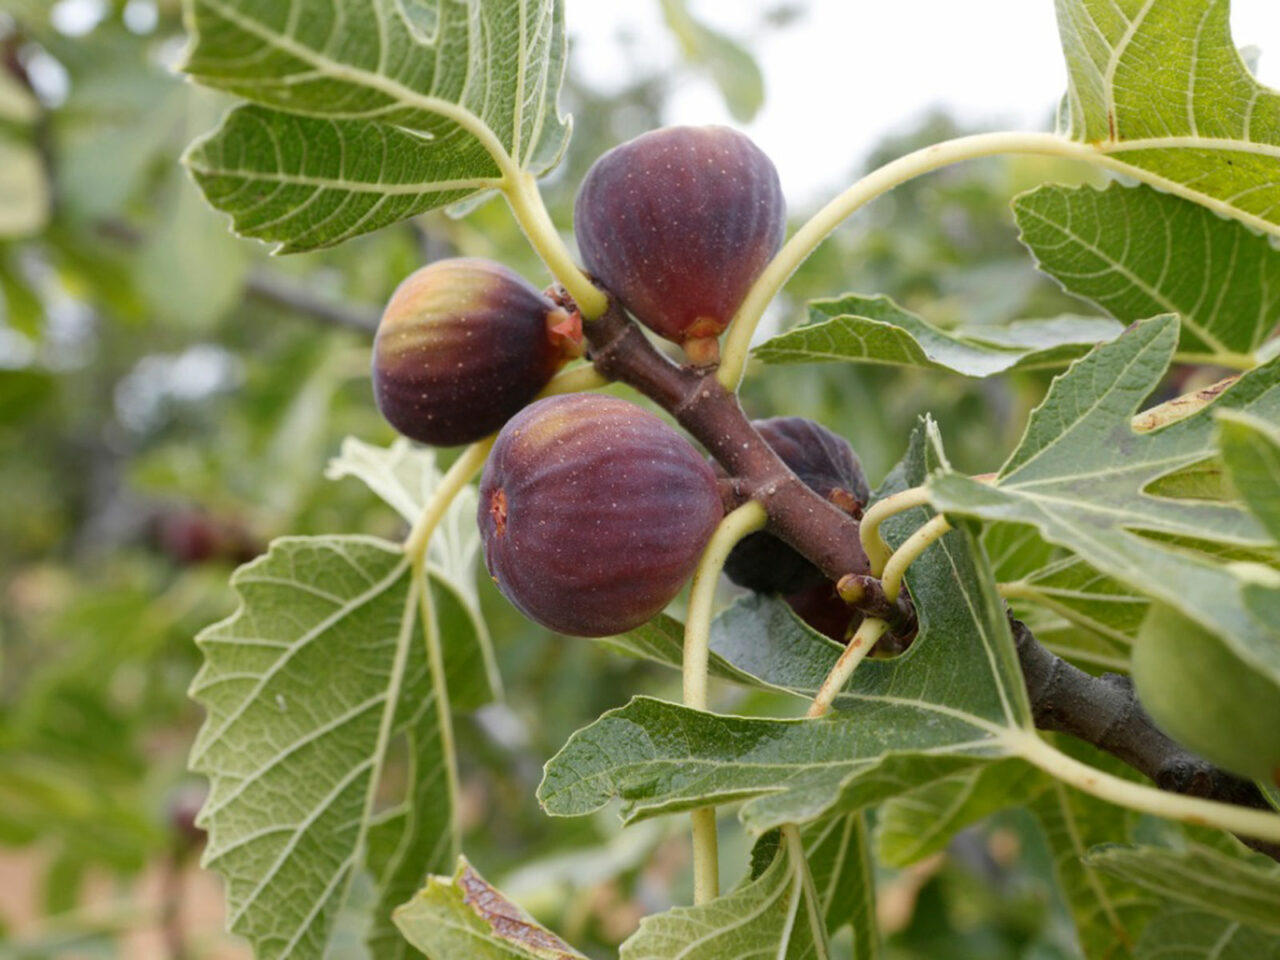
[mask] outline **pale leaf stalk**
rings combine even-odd
[[[898,600],[906,568],[931,545],[953,528],[943,515],[938,515],[933,517],[913,533],[890,557],[884,567],[881,579],[885,597],[891,602]]]
[[[538,395],[538,399],[552,395],[585,392],[601,388],[608,385],[609,381],[604,377],[588,362],[559,372],[552,380]]]
[[[880,535],[879,530],[883,521],[889,517],[912,508],[929,505],[929,494],[923,486],[905,490],[879,500],[866,511],[860,522],[859,535],[872,572],[876,576],[881,575],[893,552]]]
[[[496,439],[495,434],[474,443],[465,450],[445,474],[413,526],[405,541],[404,551],[415,564],[425,553],[431,536],[456,496],[482,468]],[[606,385],[607,381],[589,365],[582,365],[561,372],[538,394],[538,398],[560,394],[590,391]]]
[[[1018,153],[1062,156],[1106,166],[1115,166],[1096,148],[1047,133],[995,132],[956,138],[914,151],[881,167],[859,180],[829,202],[794,234],[758,277],[734,316],[724,342],[717,377],[727,390],[736,390],[741,380],[753,335],[766,309],[793,273],[816,249],[836,227],[865,204],[915,177],[964,160],[1001,154]]]
[[[888,628],[887,621],[874,617],[867,617],[862,622],[837,661],[824,679],[807,712],[807,718],[817,718],[823,716],[829,711],[835,699],[847,684],[856,669]]]
[[[1002,734],[1001,739],[1012,752],[1066,784],[1105,801],[1133,810],[1187,823],[1225,830],[1236,834],[1280,844],[1280,814],[1164,791],[1157,788],[1117,777],[1083,763],[1058,750],[1029,730],[1010,731]]]
[[[378,791],[394,731],[394,721],[407,667],[413,632],[412,608],[425,590],[425,580],[421,580],[415,575],[411,580],[396,645],[387,696],[380,721],[373,756],[374,760],[360,820],[355,848],[357,855],[362,858],[367,854],[368,833],[375,813]],[[356,871],[352,869],[346,878],[342,902],[346,901],[354,882]]]
[[[414,561],[414,580],[419,583],[419,608],[422,621],[435,704],[449,805],[450,861],[460,853],[460,833],[458,827],[459,792],[457,768],[457,754],[438,618],[436,612],[424,553]]]
[[[602,315],[608,307],[608,297],[595,286],[577,264],[564,243],[547,210],[535,178],[527,172],[508,172],[502,190],[517,221],[530,243],[556,279],[574,299],[584,320],[590,321]]]
[[[1176,364],[1203,365],[1208,363],[1227,368],[1240,371],[1247,371],[1258,366],[1260,361],[1257,355],[1250,353],[1242,353],[1217,348],[1212,354],[1201,354],[1178,351],[1174,353],[1172,362]]]
[[[805,912],[810,925],[812,938],[817,951],[816,960],[830,960],[825,927],[823,918],[814,914],[819,901],[798,825],[793,823],[785,823],[780,829],[788,850],[788,854],[796,874],[797,894],[807,902]],[[800,908],[798,903],[796,909]]]
[[[685,706],[706,711],[708,702],[707,687],[710,632],[716,586],[725,562],[733,547],[746,535],[762,528],[767,520],[767,512],[759,502],[751,501],[734,510],[722,520],[706,546],[692,580],[685,632],[683,659],[683,695]],[[692,814],[694,881],[694,904],[702,904],[719,896],[717,831],[714,807],[695,809]]]
[[[422,563],[432,534],[447,511],[453,500],[483,466],[496,437],[493,435],[470,445],[459,457],[443,476],[412,528],[404,543],[405,553],[416,566]]]

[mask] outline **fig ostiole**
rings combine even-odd
[[[760,273],[780,248],[785,230],[785,203],[776,169],[768,157],[745,136],[727,127],[669,127],[644,134],[601,155],[585,177],[575,202],[574,223],[582,258],[588,270],[638,321],[661,336],[682,345],[691,362],[704,367],[718,362],[718,339]]]
[[[676,596],[693,571],[723,512],[714,473],[688,441],[657,417],[624,400],[592,394],[574,394],[538,400],[511,419],[499,433],[481,479],[478,516],[487,567],[502,593],[531,620],[559,633],[577,636],[604,636],[632,630],[657,614]]]
[[[484,259],[457,258],[437,261],[412,273],[395,291],[384,312],[376,334],[373,356],[373,379],[376,402],[385,419],[401,434],[428,445],[447,446],[473,442],[497,430],[545,387],[565,359],[581,352],[581,334],[577,319],[507,267]]]
[[[870,491],[858,457],[846,440],[815,421],[799,417],[781,417],[754,421],[753,425],[786,466],[808,487],[847,511],[857,513],[870,498]],[[796,594],[831,583],[822,572],[792,547],[766,531],[758,531],[747,536],[734,547],[726,561],[724,572],[735,584],[762,593]]]

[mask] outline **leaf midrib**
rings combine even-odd
[[[419,93],[390,78],[335,61],[281,34],[270,31],[253,19],[245,17],[221,0],[199,0],[244,31],[258,37],[265,43],[299,60],[309,64],[323,75],[382,93],[393,99],[449,119],[474,137],[485,149],[503,174],[504,180],[513,180],[517,172],[511,156],[484,120],[473,113],[441,98]],[[516,96],[517,103],[522,103],[524,94],[521,89]],[[463,86],[470,85],[470,67],[468,63],[468,78]]]

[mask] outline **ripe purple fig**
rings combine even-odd
[[[376,402],[384,418],[403,435],[426,444],[446,446],[472,442],[492,433],[529,402],[545,386],[566,358],[580,351],[580,319],[567,313],[518,275],[499,264],[481,259],[460,258],[437,261],[412,273],[395,291],[381,319],[374,344],[373,377]]]
[[[862,620],[861,613],[846,604],[837,591],[834,583],[828,580],[794,593],[787,594],[784,599],[793,612],[811,628],[833,640],[843,643],[847,641],[851,632]]]
[[[531,619],[552,630],[573,636],[605,636],[631,630],[655,616],[674,598],[693,571],[706,544],[722,516],[722,504],[712,469],[683,437],[657,417],[623,400],[590,393],[545,398],[520,411],[500,432],[482,476],[478,517],[488,570],[505,596]]]
[[[590,272],[637,320],[665,338],[682,344],[692,363],[709,366],[718,360],[718,336],[726,327],[756,278],[780,247],[785,233],[785,203],[776,169],[768,157],[745,136],[725,127],[668,127],[642,135],[607,152],[595,162],[581,185],[575,204],[575,229],[583,261]]]
[[[753,425],[769,445],[805,485],[848,512],[858,515],[871,494],[858,458],[847,441],[820,424],[801,417],[783,417],[754,421]],[[794,549],[771,534],[761,531],[747,536],[734,547],[725,564],[725,572],[734,583],[758,592],[792,594],[828,582],[824,574]]]

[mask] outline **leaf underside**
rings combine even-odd
[[[333,245],[428,210],[458,202],[496,187],[513,171],[545,172],[559,160],[569,136],[569,124],[556,105],[567,53],[561,0],[487,0],[483,3],[429,3],[398,0],[294,0],[267,4],[254,0],[186,0],[193,37],[183,69],[202,84],[234,92],[252,102],[232,109],[219,128],[192,145],[185,160],[210,203],[231,215],[238,233],[278,243],[283,253]]]
[[[1113,167],[1273,234],[1280,233],[1280,181],[1274,174],[1280,155],[1280,93],[1258,83],[1242,60],[1230,33],[1229,0],[1056,0],[1059,31],[1068,69],[1068,90],[1060,116],[1060,133],[1097,147]]]

